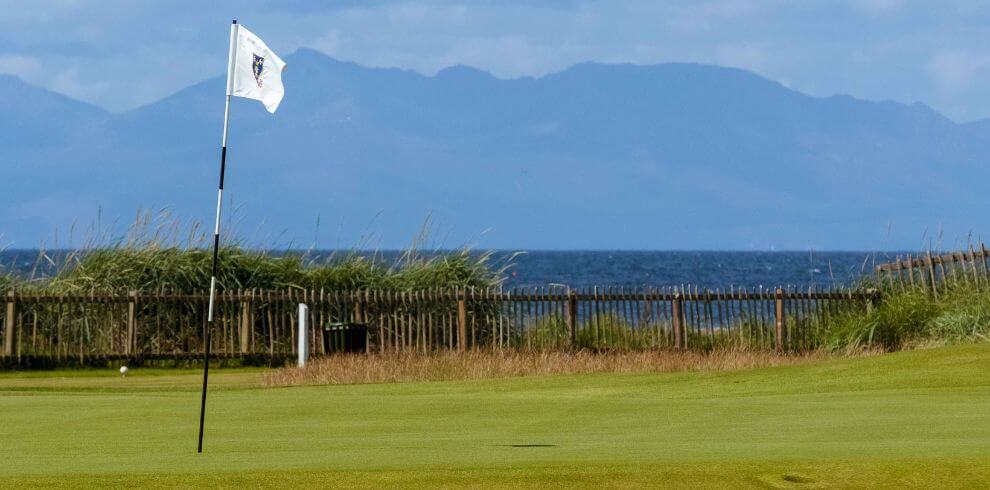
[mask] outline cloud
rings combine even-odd
[[[633,9],[628,13],[644,15],[648,18],[661,19],[666,27],[682,34],[710,34],[730,24],[751,21],[754,17],[771,12],[785,3],[775,0],[754,1],[748,0],[706,0],[691,2],[648,2]]]
[[[233,14],[265,39],[276,51],[286,54],[300,47],[314,47],[332,56],[370,66],[407,68],[430,74],[453,64],[467,64],[503,77],[546,74],[583,61],[628,62],[642,64],[683,61],[724,64],[749,69],[816,95],[844,93],[871,99],[921,100],[958,118],[990,114],[990,89],[984,90],[973,81],[985,74],[980,56],[972,54],[990,34],[987,0],[920,1],[916,0],[811,0],[800,2],[781,0],[610,0],[560,0],[536,3],[519,1],[433,0],[311,2],[290,0],[275,3],[259,0],[181,1],[162,3],[104,0],[95,9],[92,1],[54,0],[50,2],[16,2],[0,11],[0,71],[17,74],[26,80],[117,111],[153,101],[206,78],[222,74],[226,55],[226,29]]]
[[[973,113],[971,106],[966,101],[977,99],[985,99],[989,94],[985,82],[990,76],[990,55],[987,54],[953,50],[939,52],[932,56],[926,66],[926,72],[934,83],[936,92],[933,98],[936,106],[968,119],[988,116]]]
[[[964,92],[972,88],[979,81],[986,81],[987,70],[990,66],[990,56],[956,51],[937,52],[926,65],[926,71],[935,81],[940,91],[950,94]]]
[[[0,73],[11,75],[15,75],[23,79],[33,79],[39,76],[43,71],[43,67],[41,61],[33,57],[14,54],[4,54],[0,56]]]
[[[908,2],[905,0],[847,0],[851,7],[856,10],[866,13],[872,16],[879,16],[895,12],[904,7]]]

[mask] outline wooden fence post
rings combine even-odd
[[[913,288],[915,285],[915,278],[914,274],[915,264],[915,260],[911,254],[908,254],[907,258],[908,266],[908,275],[910,283]]]
[[[5,330],[4,343],[4,355],[9,357],[14,355],[14,350],[16,330],[15,328],[16,320],[16,297],[14,291],[8,291],[7,296],[5,322],[4,326]]]
[[[251,348],[250,335],[254,325],[253,316],[253,305],[251,299],[253,295],[253,289],[250,294],[243,291],[239,293],[241,308],[239,335],[239,353],[244,354],[250,353]]]
[[[682,340],[682,333],[686,333],[683,328],[683,300],[680,292],[679,291],[674,294],[672,301],[672,321],[675,349],[686,348],[687,343],[686,338]]]
[[[360,324],[365,324],[364,306],[364,302],[359,290],[355,295],[354,312],[354,322]]]
[[[868,297],[868,306],[870,310],[876,309],[880,304],[882,300],[882,294],[880,290],[874,288],[866,289],[866,293]]]
[[[138,292],[136,291],[129,291],[128,311],[125,355],[129,356],[132,354],[132,350],[136,344],[136,307]]]
[[[926,253],[926,264],[928,268],[928,274],[930,281],[930,285],[933,296],[937,299],[938,296],[934,262],[933,261],[931,251],[930,248]]]
[[[968,260],[970,264],[972,274],[972,278],[973,282],[978,288],[981,283],[978,271],[977,269],[976,254],[972,244],[969,244],[969,256]]]
[[[366,314],[368,298],[368,290],[364,290],[362,295],[362,291],[355,292],[354,311],[354,323],[359,323],[365,325],[364,334],[364,354],[371,354],[371,333],[368,324],[368,315]]]
[[[466,294],[464,290],[457,290],[457,297],[458,319],[458,351],[463,352],[467,350],[467,319]]]
[[[569,289],[567,297],[567,318],[566,316],[570,347],[575,348],[577,341],[576,337],[577,331],[577,302],[576,293]]]
[[[988,279],[988,274],[987,259],[988,257],[987,250],[984,244],[981,241],[980,248],[980,263],[982,271],[982,275],[985,283]]]
[[[780,351],[784,349],[784,331],[785,327],[784,320],[784,290],[778,287],[775,292],[775,342],[776,350]]]

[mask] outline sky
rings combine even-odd
[[[719,0],[497,1],[265,1],[7,0],[0,11],[0,73],[16,75],[27,81],[113,111],[125,111],[154,101],[224,71],[230,20],[235,17],[283,55],[303,46],[367,66],[408,68],[429,75],[447,66],[462,64],[484,69],[500,77],[541,76],[583,61],[651,63],[688,61],[744,68],[811,95],[849,94],[863,99],[926,103],[959,123],[990,117],[990,56],[990,0],[915,1],[911,0]]]

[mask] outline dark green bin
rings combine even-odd
[[[354,323],[331,323],[323,326],[323,345],[325,354],[350,353],[366,353],[368,338],[368,330],[366,325]]]

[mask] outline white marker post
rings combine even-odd
[[[298,359],[297,364],[299,368],[304,367],[308,359],[308,305],[301,303],[298,306],[298,333],[297,337],[298,341],[297,346]]]

